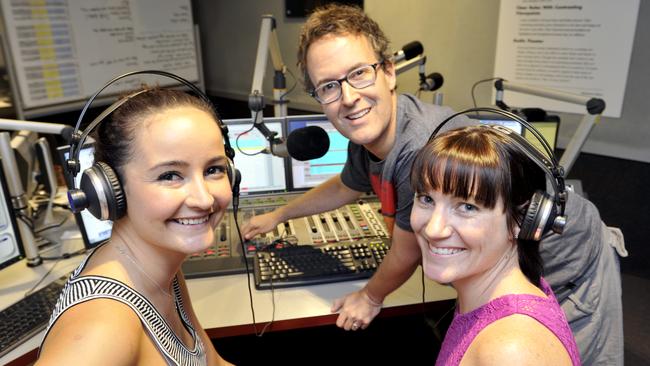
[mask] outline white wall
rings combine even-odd
[[[426,73],[440,72],[446,81],[441,89],[444,103],[458,110],[472,106],[470,90],[474,82],[493,76],[499,0],[403,0],[397,1],[365,0],[365,9],[381,26],[390,39],[395,50],[407,42],[419,40],[424,46],[427,57]],[[258,1],[254,0],[194,0],[195,18],[200,27],[207,89],[210,94],[245,100],[250,92],[262,14],[273,14],[277,21],[277,30],[283,59],[295,76],[300,77],[295,66],[299,32],[304,19],[285,18],[283,0]],[[583,151],[621,158],[650,162],[650,118],[646,106],[650,91],[650,20],[650,2],[641,1],[629,74],[621,118],[604,118],[594,129]],[[289,96],[291,108],[320,111],[319,106],[298,86]],[[565,146],[580,120],[581,115],[561,114],[560,146]],[[416,68],[398,76],[399,91],[413,93],[418,87]],[[478,105],[491,105],[491,83],[484,83],[477,88]],[[271,95],[272,73],[269,59],[263,93],[268,99]],[[421,99],[430,101],[433,97],[432,93],[423,93]],[[288,88],[294,83],[289,75],[287,80]]]

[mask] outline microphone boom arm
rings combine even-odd
[[[409,60],[402,62],[399,63],[395,65],[395,71],[396,75],[398,75],[413,68],[417,66],[423,67],[426,62],[426,56],[421,54]]]
[[[564,169],[566,175],[568,173],[578,156],[581,150],[596,122],[600,120],[601,115],[605,108],[605,100],[598,98],[592,98],[547,88],[539,87],[514,83],[501,79],[495,81],[495,87],[498,94],[504,90],[509,90],[530,95],[538,96],[585,106],[587,112],[583,117],[576,131],[567,145],[559,163]],[[506,103],[500,102],[504,105]]]
[[[286,92],[286,81],[284,75],[286,68],[281,56],[278,39],[276,31],[276,19],[271,15],[263,15],[261,26],[252,85],[249,100],[249,107],[253,113],[252,118],[256,118],[255,123],[261,123],[263,118],[262,113],[255,113],[263,111],[264,106],[263,89],[263,84],[268,56],[270,54],[275,73],[274,78],[274,114],[277,116],[287,116],[287,102],[281,98]]]
[[[66,133],[70,134],[73,129],[72,126],[62,124],[46,122],[38,122],[19,120],[8,119],[0,118],[0,130],[10,130],[14,131],[25,130],[41,133],[49,134],[62,135],[65,137]]]

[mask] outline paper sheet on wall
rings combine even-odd
[[[114,76],[134,70],[157,69],[174,73],[195,82],[199,77],[190,0],[78,0],[56,1],[24,1],[0,0],[19,91],[23,109],[51,106],[67,102],[85,99]],[[150,77],[134,77],[127,80],[122,80],[113,85],[113,93],[139,87],[142,82],[165,85],[174,84],[170,80]]]
[[[501,0],[494,76],[503,78],[511,82],[554,89],[565,92],[604,99],[607,104],[603,115],[620,118],[639,8],[639,0]],[[509,91],[504,93],[504,102],[511,106],[522,107],[537,107],[553,111],[585,114],[585,107],[573,104]]]

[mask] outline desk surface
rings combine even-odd
[[[347,293],[359,289],[365,284],[365,280],[282,289],[276,289],[273,293],[269,290],[255,291],[252,275],[250,281],[256,321],[263,324],[275,319],[268,330],[280,330],[331,324],[335,323],[336,315],[329,312],[333,301]],[[187,280],[189,290],[193,305],[201,324],[212,338],[254,333],[246,275],[222,276]],[[40,287],[73,270],[84,257],[79,256],[56,262],[48,262],[35,268],[28,268],[24,260],[0,271],[0,310],[16,302],[54,266],[54,268]],[[396,291],[385,299],[383,313],[422,302],[421,270],[418,269],[410,279]],[[15,360],[17,365],[34,361],[35,353],[44,335],[44,330],[0,359],[0,364],[6,364]],[[426,303],[456,298],[456,293],[452,288],[439,285],[425,278],[426,294]],[[64,252],[73,252],[83,245],[79,239],[66,240],[57,251]],[[275,316],[274,311],[273,300],[275,304]]]

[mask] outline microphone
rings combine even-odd
[[[291,132],[285,140],[277,138],[270,139],[269,147],[262,152],[284,158],[289,157],[301,161],[316,159],[325,155],[329,149],[330,142],[329,137],[326,131],[320,127],[316,126],[306,126],[308,127],[299,128]]]
[[[291,132],[287,138],[286,145],[289,156],[297,160],[303,161],[315,159],[319,158],[325,155],[329,149],[330,143],[329,137],[327,133],[323,128],[316,126],[308,126],[306,127],[297,129]]]
[[[504,79],[499,78],[495,81],[494,85],[496,90],[495,101],[495,105],[499,107],[501,109],[506,111],[510,111],[510,109],[508,105],[503,101],[503,96],[504,92],[503,83]]]
[[[397,64],[402,61],[409,60],[423,53],[423,48],[422,44],[418,41],[412,41],[403,46],[402,48],[393,55],[393,63]]]
[[[420,78],[420,90],[429,91],[434,91],[440,88],[443,84],[444,80],[443,76],[439,73],[435,72],[430,74],[425,77],[424,73],[422,72],[419,74]]]

